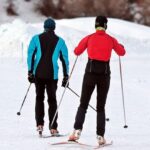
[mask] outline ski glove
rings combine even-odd
[[[32,72],[30,70],[28,73],[28,81],[31,83],[35,83],[35,78]]]
[[[64,76],[64,77],[62,81],[62,87],[65,87],[66,85],[66,83],[68,88],[69,84],[70,83],[67,84],[67,82],[69,78],[69,76]]]

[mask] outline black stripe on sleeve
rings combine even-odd
[[[60,52],[60,59],[62,63],[63,68],[63,72],[64,76],[68,76],[67,71],[67,70],[64,58],[63,57],[62,52]]]

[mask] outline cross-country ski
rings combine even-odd
[[[93,146],[95,145],[91,145],[77,141],[63,141],[61,142],[52,143],[50,144],[54,146],[65,145],[79,145],[79,146],[93,149],[99,149],[103,147],[110,146],[113,144],[113,141],[107,142],[104,144],[96,146],[97,145]]]
[[[59,134],[55,135],[42,135],[41,138],[50,138],[57,137],[55,138],[60,137],[65,137],[69,135],[67,134]]]

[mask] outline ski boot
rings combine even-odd
[[[37,130],[38,132],[40,137],[42,137],[43,127],[43,125],[39,125],[37,126]]]
[[[76,141],[80,138],[81,132],[81,130],[79,128],[78,130],[74,130],[73,132],[69,137],[68,141]]]
[[[105,138],[99,135],[97,135],[97,140],[99,145],[103,145],[106,144],[106,140],[104,139]]]
[[[50,129],[50,132],[52,136],[58,136],[59,135],[59,131],[56,129]]]

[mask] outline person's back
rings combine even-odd
[[[81,40],[81,41],[74,51],[76,55],[80,55],[87,47],[88,56],[90,59],[102,61],[109,61],[111,56],[112,48],[118,55],[122,55],[121,56],[125,54],[125,51],[123,46],[117,42],[117,40],[106,33],[105,30],[97,30],[96,32],[87,36]]]
[[[86,72],[90,72],[102,74],[110,74],[110,70],[109,63],[111,56],[111,55],[113,48],[115,52],[120,56],[124,55],[125,53],[124,47],[120,44],[118,43],[116,39],[107,34],[103,28],[101,30],[101,27],[99,31],[99,29],[94,33],[89,35],[82,39],[78,46],[75,48],[74,53],[77,55],[79,55],[87,49],[88,57],[89,59],[86,68]]]
[[[55,34],[53,30],[51,30],[46,32],[45,32],[39,35],[40,44],[41,48],[41,51],[42,55],[36,71],[36,77],[38,78],[49,79],[53,79],[53,64],[52,59],[56,45],[59,39],[59,37]]]
[[[110,36],[103,30],[97,30],[94,34],[90,35],[88,40],[87,51],[90,59],[100,60],[107,61],[110,59],[112,50],[113,48],[116,52],[116,53],[121,55],[124,54],[123,48],[122,46],[117,44],[117,42],[114,38]]]

